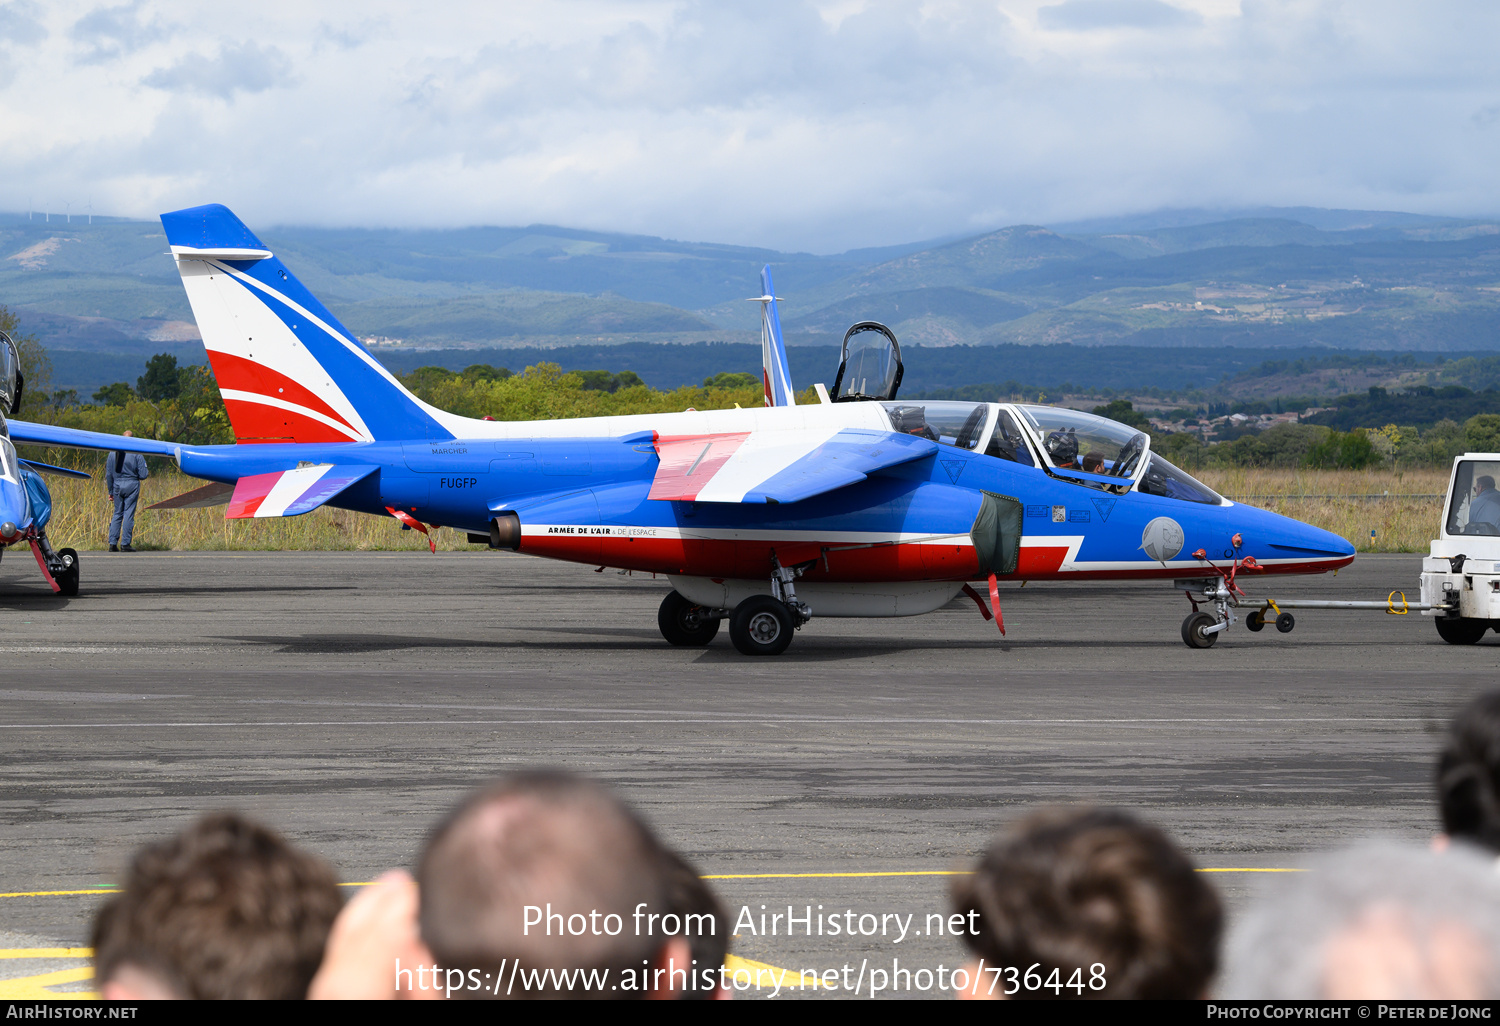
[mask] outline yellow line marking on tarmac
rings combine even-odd
[[[971,875],[969,871],[885,871],[879,872],[787,873],[703,875],[700,879],[709,880],[780,879],[817,878],[849,878]]]
[[[54,958],[92,958],[92,948],[80,947],[54,947],[52,948],[32,948],[0,949],[0,959],[31,959]]]
[[[1195,871],[1206,873],[1294,873],[1309,872],[1302,868],[1260,867],[1247,868],[1243,867],[1209,867],[1207,868],[1199,868]]]
[[[89,966],[85,966],[0,981],[0,1000],[90,1000],[99,998],[97,993],[84,991],[64,992],[52,991],[50,987],[83,981],[93,981],[93,969]]]
[[[805,987],[813,988],[826,986],[815,973],[803,973],[782,968],[730,954],[725,956],[726,979],[732,988],[736,973],[743,972],[750,976],[752,986],[757,990],[768,989],[774,991],[779,984],[780,989],[797,989]]]
[[[881,871],[859,872],[732,874],[703,875],[700,879],[709,880],[802,879],[908,877],[972,875],[972,871],[942,870],[921,871]],[[118,888],[95,888],[87,889],[0,893],[0,899],[58,896],[106,895],[118,893]],[[1207,873],[1298,873],[1308,871],[1300,868],[1274,867],[1204,867],[1196,871]],[[341,882],[340,887],[356,887],[373,886],[375,881]]]

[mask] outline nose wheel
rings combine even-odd
[[[1190,648],[1203,649],[1212,647],[1217,641],[1219,631],[1208,632],[1209,628],[1216,626],[1217,620],[1213,615],[1200,611],[1188,615],[1183,622],[1181,630],[1183,640]]]
[[[730,621],[730,638],[736,649],[746,656],[774,656],[783,653],[791,642],[795,626],[791,612],[783,603],[769,596],[754,596],[741,603],[735,610]]]

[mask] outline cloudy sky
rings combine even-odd
[[[1490,0],[1112,0],[639,2],[387,2],[127,3],[0,1],[0,210],[84,208],[136,217],[210,201],[229,203],[250,224],[450,225],[546,223],[822,252],[901,242],[1021,222],[1053,222],[1182,206],[1304,205],[1496,216],[1500,162],[1500,5]]]

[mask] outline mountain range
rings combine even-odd
[[[1449,352],[1500,350],[1500,222],[1381,212],[1289,208],[1230,211],[1176,211],[1054,226],[1017,225],[970,236],[821,256],[538,225],[431,230],[268,227],[258,233],[355,333],[405,350],[575,346],[633,342],[753,341],[758,335],[758,269],[771,263],[790,345],[832,345],[855,320],[876,319],[891,325],[905,344],[982,346],[1008,344],[1128,345],[1148,349],[1235,347]],[[196,330],[159,226],[151,221],[0,215],[0,299],[69,367],[78,351],[137,358],[158,350],[193,356]]]

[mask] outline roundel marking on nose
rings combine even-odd
[[[1150,558],[1159,562],[1165,562],[1176,557],[1184,546],[1185,534],[1181,526],[1170,517],[1157,517],[1149,522],[1143,531],[1141,547]]]

